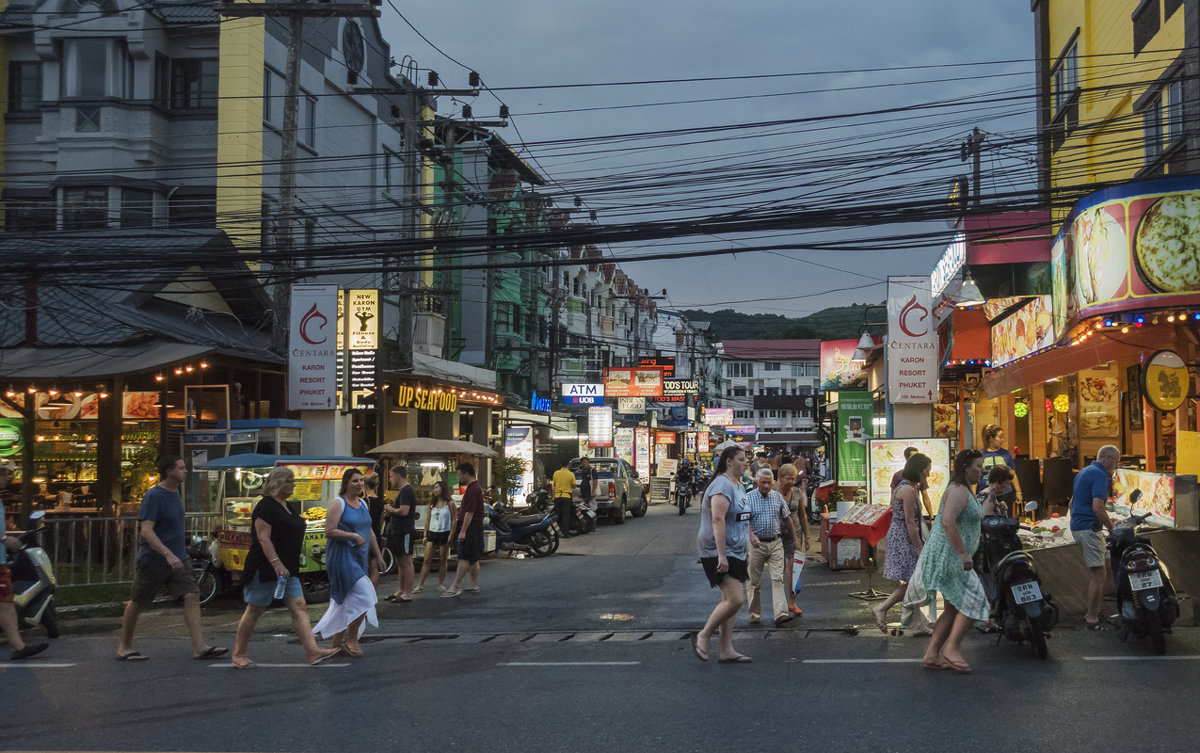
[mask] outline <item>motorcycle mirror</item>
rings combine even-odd
[[[28,519],[32,522],[41,520],[45,515],[45,510],[39,510],[31,513]]]
[[[1024,503],[1024,512],[1030,513],[1036,511],[1039,507],[1038,502],[1034,500],[1030,500]]]
[[[1136,489],[1129,493],[1129,505],[1131,509],[1135,505],[1138,503],[1143,495],[1142,491],[1140,489]]]

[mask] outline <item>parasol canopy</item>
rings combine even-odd
[[[497,452],[487,446],[463,440],[452,440],[423,437],[413,437],[388,442],[367,451],[370,455],[475,455],[488,458],[494,458],[500,456]]]

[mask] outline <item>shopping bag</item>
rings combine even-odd
[[[806,553],[799,548],[797,548],[793,556],[793,574],[794,578],[793,589],[793,593],[798,593],[801,587],[801,578],[802,572],[806,559]]]

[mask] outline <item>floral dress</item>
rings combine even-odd
[[[961,558],[946,536],[942,523],[946,508],[942,503],[912,575],[903,603],[905,608],[917,608],[928,604],[934,597],[934,592],[941,593],[945,601],[952,605],[961,613],[974,620],[988,620],[990,615],[990,606],[980,578],[974,570],[964,570]],[[973,554],[979,545],[983,513],[982,506],[968,490],[968,501],[956,521],[962,541],[969,554]]]
[[[907,582],[910,580],[918,559],[918,553],[911,543],[904,514],[904,504],[896,492],[905,487],[916,488],[915,484],[906,480],[897,486],[892,498],[892,520],[886,536],[886,556],[882,574],[885,579]],[[918,532],[920,532],[920,506],[919,501],[913,512]]]

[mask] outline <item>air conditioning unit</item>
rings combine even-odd
[[[416,313],[413,340],[413,352],[437,358],[442,358],[445,335],[446,320],[443,315],[427,312]]]

